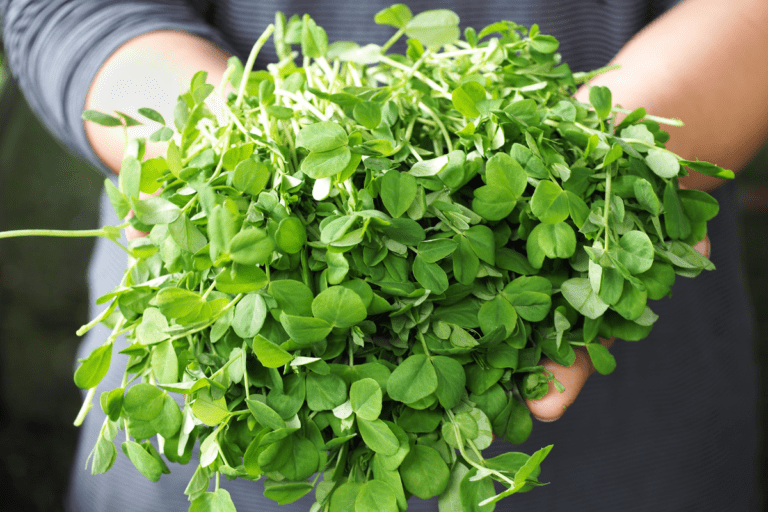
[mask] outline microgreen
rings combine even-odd
[[[460,36],[458,16],[444,9],[417,14],[400,3],[378,13],[375,21],[398,30],[384,46],[327,41],[327,33],[308,16],[287,18],[279,13],[244,64],[232,57],[226,76],[238,92],[226,97],[224,122],[216,119],[204,105],[214,89],[199,72],[178,100],[171,128],[156,110],[141,108],[139,114],[160,127],[149,141],[169,141],[166,156],[143,160],[144,140],[129,144],[117,187],[106,181],[106,192],[119,217],[135,211],[131,224],[151,233],[124,248],[132,257],[120,286],[97,302],[110,305],[78,334],[107,319],[115,327],[110,338],[79,365],[74,382],[89,393],[77,422],[82,421],[117,349],[130,357],[121,387],[100,397],[106,419],[93,452],[92,473],[107,472],[118,455],[112,439],[124,429],[123,452],[146,478],[156,480],[169,469],[147,439],[159,436],[166,461],[188,463],[195,442],[200,444],[199,465],[186,491],[193,511],[234,511],[229,494],[218,486],[220,478],[266,479],[265,496],[285,505],[316,489],[317,511],[405,510],[407,496],[439,497],[442,510],[483,510],[506,496],[534,488],[550,445],[533,454],[508,453],[487,461],[480,455],[495,435],[515,444],[527,440],[533,425],[523,398],[541,398],[554,378],[538,365],[542,355],[569,366],[575,359],[574,347],[585,345],[598,372],[611,373],[617,362],[597,337],[645,338],[658,317],[648,301],[668,296],[676,275],[692,277],[713,265],[690,247],[706,235],[706,222],[718,212],[717,202],[704,192],[680,189],[677,179],[689,169],[728,178],[733,174],[710,163],[686,161],[663,148],[667,137],[658,122],[679,123],[613,107],[610,90],[592,86],[587,105],[572,98],[576,85],[602,71],[574,76],[556,54],[557,39],[506,21]],[[251,71],[258,51],[272,34],[281,62],[261,71]],[[126,115],[86,111],[84,120],[125,129],[140,122]],[[114,240],[125,225],[87,232],[27,231],[0,235],[103,236]],[[403,35],[409,38],[407,55],[387,55],[388,48]],[[294,45],[303,52],[302,67],[295,65]],[[126,334],[128,347],[114,347],[119,334]],[[168,393],[184,395],[181,409]],[[497,495],[494,480],[507,489]],[[616,125],[615,113],[628,114]]]

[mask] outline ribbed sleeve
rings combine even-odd
[[[81,115],[89,87],[102,64],[123,43],[141,34],[157,30],[174,29],[197,34],[228,48],[218,31],[205,23],[189,3],[183,0],[0,0],[0,14],[3,25],[7,63],[31,107],[39,118],[65,147],[104,172],[109,172],[92,150],[86,139]]]

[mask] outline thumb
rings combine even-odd
[[[540,364],[555,377],[549,383],[549,389],[545,396],[537,400],[527,400],[526,403],[533,416],[540,421],[549,422],[559,419],[565,411],[575,400],[588,378],[595,370],[585,347],[577,347],[575,351],[576,359],[573,365],[568,367],[562,366],[545,357]],[[609,340],[600,338],[600,343],[608,349],[615,341],[612,336]],[[558,392],[554,384],[554,379],[562,383],[565,389],[562,393]]]

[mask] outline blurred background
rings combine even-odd
[[[72,380],[76,349],[80,341],[75,332],[88,318],[87,266],[94,241],[87,239],[21,238],[0,241],[0,454],[0,512],[57,512],[62,510],[62,498],[70,471],[77,433],[72,423],[81,405],[81,397]],[[63,150],[34,117],[13,81],[4,69],[0,71],[0,231],[28,228],[70,229],[92,229],[97,227],[97,205],[104,177]],[[742,253],[747,271],[756,324],[755,355],[762,370],[760,414],[765,432],[768,425],[768,319],[765,306],[768,302],[768,272],[762,271],[768,252],[768,150],[767,146],[739,176],[741,191],[741,230],[746,235]],[[762,481],[768,481],[768,451],[762,446]]]

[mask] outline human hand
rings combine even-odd
[[[583,346],[575,348],[576,360],[573,365],[568,367],[562,366],[545,357],[540,363],[554,378],[549,381],[547,394],[539,400],[527,400],[526,404],[534,417],[540,421],[549,422],[559,419],[575,400],[589,377],[595,370],[586,350]],[[708,259],[710,255],[710,239],[706,237],[693,247]],[[600,338],[600,343],[608,349],[616,341],[612,337],[608,339]],[[561,394],[555,389],[554,379],[562,383],[565,389]]]

